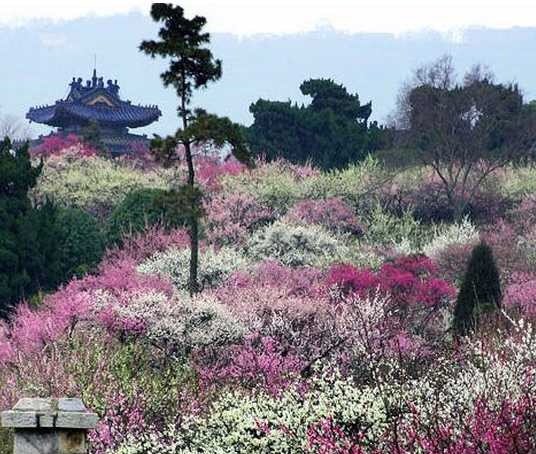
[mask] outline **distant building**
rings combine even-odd
[[[57,134],[75,134],[80,135],[85,127],[96,124],[99,130],[101,142],[114,155],[123,154],[137,145],[148,145],[149,139],[144,135],[129,134],[128,129],[146,126],[158,120],[161,115],[159,108],[155,105],[148,106],[134,105],[128,100],[122,100],[119,95],[119,86],[116,81],[108,80],[105,86],[102,76],[98,77],[94,69],[92,78],[84,84],[82,78],[73,78],[68,96],[63,100],[58,100],[52,105],[32,107],[26,114],[26,118],[33,122],[59,128]]]

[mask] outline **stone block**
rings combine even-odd
[[[86,454],[88,449],[85,430],[43,430],[39,432],[25,429],[27,430],[17,430],[15,433],[14,448],[14,454]]]
[[[85,406],[81,400],[77,398],[61,398],[56,402],[58,402],[57,407],[58,412],[86,412],[87,410]]]
[[[54,410],[53,405],[53,399],[43,398],[21,398],[13,408],[13,410],[23,411],[46,412],[50,412]]]
[[[55,423],[56,417],[54,414],[47,414],[45,415],[38,415],[39,427],[44,428],[51,428],[55,427]]]
[[[3,427],[10,428],[32,428],[37,427],[37,413],[32,411],[23,411],[25,412],[10,410],[2,412],[1,421]]]
[[[14,454],[46,454],[59,453],[57,439],[57,435],[52,431],[44,431],[38,432],[31,430],[16,430],[14,440]]]
[[[86,438],[86,432],[81,430],[66,430],[58,432],[58,446],[60,454],[86,454],[88,449]]]
[[[88,411],[80,399],[64,398],[59,399],[25,398],[20,400],[11,410],[2,412],[1,419],[2,426],[14,428],[14,454],[86,454],[88,450],[86,435],[88,429],[94,428],[98,421],[98,416]]]
[[[55,423],[55,427],[62,428],[72,428],[91,429],[95,427],[98,421],[97,415],[92,413],[86,412],[58,412]]]

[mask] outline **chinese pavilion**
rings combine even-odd
[[[58,128],[58,134],[81,134],[83,128],[91,124],[97,124],[102,142],[113,155],[123,154],[137,145],[147,145],[149,141],[146,135],[136,135],[128,132],[128,128],[134,128],[146,126],[158,120],[161,115],[159,108],[155,105],[148,106],[134,105],[128,100],[122,100],[119,95],[119,86],[116,81],[108,80],[105,86],[102,76],[98,78],[94,69],[92,78],[84,84],[82,78],[73,78],[68,95],[65,99],[56,101],[54,105],[31,107],[26,116],[30,121]]]

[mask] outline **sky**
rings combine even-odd
[[[276,34],[304,32],[326,26],[345,32],[388,32],[398,34],[417,30],[430,29],[450,34],[455,38],[464,27],[481,26],[500,28],[536,26],[536,2],[532,0],[314,0],[184,0],[179,3],[187,10],[208,17],[208,31],[241,35],[264,33]],[[70,20],[90,15],[102,16],[133,12],[147,13],[151,2],[142,0],[98,0],[86,1],[74,0],[54,1],[32,0],[3,0],[0,4],[0,25],[19,26],[35,19]]]
[[[305,103],[310,101],[300,93],[299,84],[310,78],[331,78],[359,96],[362,102],[372,101],[372,119],[383,123],[393,108],[399,88],[415,67],[431,61],[446,53],[451,54],[460,75],[474,63],[484,63],[492,68],[501,82],[519,82],[527,100],[536,99],[536,60],[533,53],[536,40],[536,1],[456,0],[321,0],[182,0],[187,16],[195,14],[206,16],[213,54],[223,60],[223,78],[195,95],[193,104],[246,125],[254,121],[248,107],[260,98]],[[164,114],[159,121],[133,132],[168,134],[177,127],[176,98],[172,90],[162,86],[159,76],[165,66],[165,61],[149,59],[138,51],[139,42],[154,36],[158,27],[148,16],[151,2],[140,0],[49,1],[45,0],[0,0],[0,61],[9,62],[8,68],[0,73],[0,117],[9,114],[23,121],[30,106],[53,103],[66,95],[72,76],[90,77],[96,53],[99,76],[119,80],[122,97],[143,104],[157,104]],[[48,133],[49,127],[32,124],[32,135]]]

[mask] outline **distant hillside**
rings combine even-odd
[[[532,57],[536,38],[536,28],[517,28],[508,30],[475,29],[467,30],[460,39],[453,40],[436,32],[425,32],[398,37],[388,34],[345,34],[329,29],[294,35],[239,38],[229,34],[213,35],[213,51],[224,63],[223,79],[200,95],[197,101],[207,109],[245,123],[251,122],[248,106],[259,98],[302,101],[298,87],[303,80],[312,77],[331,77],[347,86],[350,91],[357,91],[364,102],[373,100],[373,118],[382,121],[392,108],[398,88],[413,67],[447,52],[452,54],[461,71],[476,61],[491,65],[500,80],[517,80],[529,99],[536,96],[536,60]],[[165,133],[175,129],[175,99],[171,90],[163,90],[158,75],[163,64],[148,59],[137,51],[139,42],[155,33],[156,27],[148,18],[139,14],[132,14],[105,18],[87,18],[70,22],[54,23],[37,22],[19,29],[0,29],[0,56],[8,69],[2,71],[0,94],[0,112],[23,116],[29,106],[51,102],[64,96],[72,76],[89,77],[96,52],[98,72],[106,78],[118,79],[122,89],[122,95],[136,103],[157,103],[164,113],[160,122],[144,131]],[[34,125],[34,133],[48,131]]]

